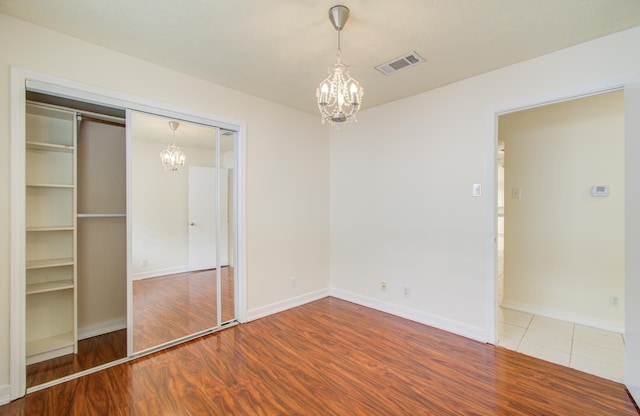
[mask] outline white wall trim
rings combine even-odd
[[[487,120],[487,135],[491,140],[487,147],[488,152],[486,169],[487,179],[485,195],[488,207],[489,219],[488,217],[489,231],[487,241],[486,255],[488,259],[485,272],[488,277],[485,294],[485,298],[487,301],[487,307],[485,313],[486,324],[485,328],[487,342],[491,343],[495,345],[498,341],[498,320],[497,309],[498,305],[497,286],[498,264],[498,249],[497,244],[498,224],[497,220],[498,208],[497,204],[498,186],[498,160],[497,156],[498,146],[498,114],[494,111],[490,111]]]
[[[235,254],[235,263],[234,275],[236,287],[235,298],[235,315],[237,320],[241,323],[246,322],[248,303],[247,298],[248,294],[246,277],[247,261],[246,202],[246,196],[247,160],[245,135],[246,133],[246,123],[241,123],[238,133],[234,177],[237,192],[234,194],[237,217],[235,225],[236,225]]]
[[[133,228],[133,223],[127,216],[126,227],[126,246],[127,256],[126,261],[127,275],[126,290],[127,328],[134,328],[133,321],[133,313],[129,312],[133,310],[133,292],[132,288],[134,279],[133,272]],[[133,213],[132,190],[132,156],[131,152],[132,146],[131,128],[125,128],[125,140],[126,186],[126,195],[125,200],[127,213]],[[134,352],[132,330],[127,335],[127,356],[131,356]],[[126,109],[125,116],[125,126],[132,126],[132,109]]]
[[[8,404],[11,400],[11,386],[9,385],[4,385],[0,386],[0,405]]]
[[[96,336],[101,335],[120,330],[127,328],[127,319],[125,315],[123,317],[80,328],[78,328],[78,339],[81,340],[89,338]]]
[[[134,273],[131,279],[135,281],[138,280],[142,280],[150,278],[158,277],[175,274],[183,273],[193,271],[187,266],[179,266],[181,267],[176,267],[164,269],[159,269],[146,271],[142,272]]]
[[[214,122],[214,126],[234,131],[240,131],[241,123],[231,120],[171,104],[159,102],[136,96],[132,96],[121,92],[84,84],[78,82],[24,69],[15,69],[25,75],[26,85],[32,91],[56,95],[68,98],[125,109],[129,109],[172,118],[178,117],[183,120],[208,125]]]
[[[322,289],[317,291],[316,291],[296,297],[288,299],[258,308],[252,309],[247,311],[246,320],[247,322],[280,312],[312,302],[329,296],[329,289]]]
[[[10,329],[9,334],[10,362],[9,367],[10,401],[23,396],[26,388],[25,323],[25,304],[18,299],[25,299],[26,260],[25,245],[25,151],[25,128],[26,76],[23,72],[11,67],[10,125],[10,147],[11,151],[10,168],[10,224],[11,230],[10,257]]]
[[[587,315],[564,311],[552,308],[504,299],[502,303],[501,307],[527,313],[564,321],[582,325],[614,332],[624,334],[625,323],[612,320],[607,320],[595,318]]]
[[[640,73],[633,80],[627,84],[625,90],[625,330],[624,382],[630,394],[636,402],[640,404],[640,260],[637,254],[640,247],[640,218],[638,214],[640,206],[640,185],[637,180],[640,175],[640,164],[636,158],[640,152],[640,121],[637,116],[640,106]]]
[[[330,289],[330,296],[357,304],[413,321],[459,335],[471,339],[481,342],[492,342],[487,338],[487,334],[484,328],[476,327],[438,316],[402,306],[382,301],[343,290],[335,289]]]
[[[504,115],[511,113],[535,108],[586,97],[597,95],[622,89],[630,82],[634,79],[634,74],[630,73],[597,82],[593,82],[578,86],[564,89],[551,93],[513,102],[496,105],[491,108],[491,113],[497,116]]]

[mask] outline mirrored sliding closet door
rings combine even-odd
[[[224,323],[235,320],[234,245],[236,240],[234,221],[235,203],[234,188],[235,133],[182,120],[137,112],[130,112],[131,146],[130,194],[132,327],[132,351],[137,353],[219,327]]]
[[[19,344],[26,368],[20,379],[28,391],[136,357],[222,328],[238,321],[238,295],[238,135],[236,131],[216,126],[213,121],[186,114],[163,111],[164,116],[132,110],[120,104],[101,104],[27,89],[24,105],[25,122],[24,139],[19,141],[24,157],[24,177],[19,181],[24,203],[23,231],[25,260],[14,277],[25,290],[16,300],[24,311],[24,342]]]

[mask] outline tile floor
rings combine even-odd
[[[556,363],[618,382],[623,383],[624,339],[622,334],[612,332],[517,311],[504,308],[500,308],[499,315],[499,341],[497,345],[548,361]]]

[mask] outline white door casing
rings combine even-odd
[[[625,86],[624,94],[625,98],[625,354],[624,381],[627,388],[636,403],[640,403],[640,259],[637,255],[640,251],[640,76],[635,81]]]

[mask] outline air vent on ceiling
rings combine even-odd
[[[408,68],[418,64],[425,60],[415,52],[408,53],[404,55],[382,64],[375,67],[377,70],[385,75],[390,75]]]

